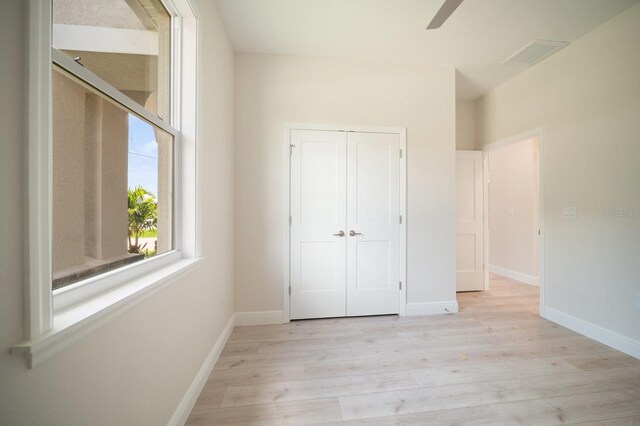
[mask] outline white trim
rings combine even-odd
[[[545,174],[544,167],[544,132],[542,127],[535,129],[538,134],[538,155],[539,165],[538,176],[539,184],[538,188],[539,194],[539,227],[540,232],[539,247],[539,253],[538,257],[539,261],[538,271],[539,277],[539,312],[541,316],[544,316],[546,304],[546,291],[545,270],[546,260],[545,255],[546,251],[545,246],[545,216],[544,193],[544,178]]]
[[[326,124],[304,123],[286,123],[285,127],[288,131],[293,130],[308,130],[331,131],[341,131],[354,132],[373,133],[396,134],[406,134],[406,129],[402,127],[392,127],[370,126],[351,125],[339,124]]]
[[[534,276],[511,270],[494,265],[489,265],[489,272],[503,276],[522,283],[534,286],[539,286],[539,276]]]
[[[291,147],[291,133],[292,127],[285,125],[284,132],[284,139],[283,150],[285,167],[284,168],[284,192],[285,196],[283,200],[285,214],[283,218],[283,225],[285,230],[283,242],[283,299],[283,322],[286,323],[290,321],[290,296],[289,292],[290,280],[290,263],[291,249],[290,245],[291,235]]]
[[[458,303],[455,299],[451,301],[432,302],[412,303],[406,303],[406,316],[413,316],[432,315],[441,314],[458,313]]]
[[[400,128],[400,148],[403,154],[400,160],[400,214],[402,217],[402,222],[400,226],[400,239],[399,243],[400,247],[400,281],[403,283],[400,291],[399,316],[406,316],[407,314],[407,227],[407,164],[408,153],[407,152],[406,128]]]
[[[543,317],[553,322],[585,336],[603,344],[625,353],[640,360],[640,342],[594,324],[583,320],[553,308],[546,306]]]
[[[489,187],[488,164],[488,154],[483,152],[483,169],[482,173],[483,185],[483,282],[483,291],[487,291],[490,289],[489,270],[488,266],[489,260],[489,226],[488,228],[489,212],[488,204],[489,196]]]
[[[139,278],[144,274],[148,274],[177,262],[181,260],[181,254],[175,251],[171,251],[142,261],[130,264],[72,284],[53,291],[53,302],[54,322],[55,324],[55,316],[58,313],[95,295],[106,292],[119,286],[124,282],[129,282]]]
[[[407,316],[407,291],[406,268],[407,257],[406,253],[407,229],[407,209],[406,204],[407,176],[407,159],[406,128],[396,127],[362,126],[327,124],[285,123],[283,151],[285,157],[284,180],[284,209],[286,213],[283,218],[285,233],[284,237],[283,288],[283,318],[282,323],[290,322],[290,297],[289,293],[290,273],[290,218],[291,212],[290,205],[291,195],[290,191],[291,183],[290,171],[291,167],[291,158],[290,151],[291,137],[291,130],[339,131],[371,133],[398,134],[400,138],[400,148],[403,154],[400,160],[400,213],[402,220],[400,227],[400,279],[403,284],[399,294],[399,316]]]
[[[33,368],[77,341],[90,332],[119,315],[173,282],[179,277],[191,270],[202,261],[203,258],[182,260],[167,267],[146,275],[138,279],[123,285],[112,291],[97,296],[85,301],[55,315],[52,328],[43,335],[35,339],[17,344],[11,348],[11,354],[24,354],[27,358],[29,368]]]
[[[53,23],[53,34],[54,44],[57,49],[66,50],[109,53],[148,55],[158,55],[159,41],[158,33],[145,30],[137,30],[94,26],[59,24]]]
[[[27,191],[23,208],[28,214],[28,246],[24,253],[28,263],[28,280],[25,298],[26,315],[25,338],[32,339],[47,331],[52,326],[52,310],[51,289],[52,275],[51,236],[49,231],[52,225],[51,214],[51,178],[52,166],[50,141],[52,137],[51,98],[51,68],[50,45],[51,2],[36,0],[29,0],[29,7],[28,130],[27,178],[28,182]]]
[[[226,343],[233,330],[235,323],[234,315],[231,316],[221,334],[216,341],[213,347],[200,368],[168,423],[169,426],[181,426],[185,424],[203,389],[216,363],[217,362]]]
[[[201,252],[199,244],[198,199],[198,183],[197,176],[198,168],[197,130],[198,102],[197,71],[198,65],[197,58],[198,24],[195,9],[192,16],[188,17],[189,4],[183,4],[186,0],[179,3],[181,17],[179,18],[180,46],[176,48],[176,52],[181,58],[181,66],[174,66],[174,74],[176,78],[172,87],[172,95],[174,96],[173,109],[171,116],[175,126],[180,130],[179,143],[175,152],[176,156],[175,161],[178,166],[179,172],[175,172],[174,179],[175,197],[174,202],[183,209],[174,209],[175,223],[182,228],[176,234],[176,247],[180,247],[184,257],[193,258],[201,256]]]
[[[539,315],[544,316],[546,301],[545,270],[545,234],[544,183],[544,130],[542,126],[534,129],[508,137],[486,145],[482,147],[484,161],[484,165],[488,164],[488,152],[508,145],[533,138],[538,138],[538,153],[539,167],[538,174],[539,184],[538,188],[539,196],[539,223],[540,229],[539,252]],[[489,239],[490,239],[488,210],[485,210],[484,222],[485,254],[485,289],[489,289],[489,278],[488,274],[489,264]],[[488,179],[486,178],[488,169],[485,169],[485,177],[484,181],[485,189],[485,193],[488,194]],[[485,200],[485,205],[488,206],[488,196]]]

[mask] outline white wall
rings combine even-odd
[[[475,150],[477,145],[476,116],[476,101],[471,100],[456,100],[456,150]]]
[[[236,54],[236,153],[235,157],[236,225],[236,312],[282,310],[284,223],[286,217],[284,180],[285,172],[284,125],[288,122],[407,127],[408,149],[408,262],[407,285],[409,302],[450,301],[455,299],[455,71],[449,68],[391,65],[298,57],[252,54]]]
[[[488,198],[489,228],[489,269],[497,273],[512,272],[516,275],[525,275],[521,279],[525,278],[534,281],[538,275],[538,233],[539,225],[538,180],[538,138],[532,138],[492,150],[488,152],[488,164],[489,194]]]
[[[542,150],[544,166],[543,172],[546,304],[555,310],[619,334],[640,352],[640,310],[634,309],[633,302],[640,289],[640,100],[640,5],[636,5],[534,67],[492,91],[481,100],[481,144],[487,144],[541,126],[545,129]],[[562,219],[563,206],[577,207],[577,219]],[[631,215],[605,215],[607,210],[629,210]]]
[[[28,370],[22,357],[9,354],[9,348],[22,339],[23,315],[23,277],[21,256],[26,236],[21,227],[25,213],[21,207],[24,169],[21,165],[22,149],[26,144],[21,122],[24,105],[25,45],[25,8],[22,0],[2,1],[0,17],[0,40],[2,55],[14,59],[0,61],[0,115],[2,134],[0,158],[0,210],[0,262],[0,425],[159,425],[167,423],[232,314],[233,250],[233,54],[213,2],[202,0],[196,2],[200,12],[199,75],[198,81],[200,112],[198,118],[199,155],[198,172],[201,247],[206,259],[199,267],[32,370]],[[227,288],[227,303],[222,302],[222,288]]]

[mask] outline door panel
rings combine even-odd
[[[343,283],[338,274],[340,267],[340,263],[338,258],[339,244],[333,241],[327,242],[306,241],[300,243],[300,292],[304,293],[317,292],[335,292]]]
[[[355,286],[356,290],[385,290],[391,288],[390,275],[390,261],[391,257],[389,241],[359,241],[355,240],[356,261],[355,265],[356,273],[355,272],[356,280]]]
[[[343,213],[338,206],[338,203],[343,201],[338,199],[340,190],[338,186],[344,185],[343,181],[338,182],[344,174],[339,168],[345,167],[337,150],[345,148],[338,146],[335,142],[327,141],[301,140],[295,147],[300,153],[300,224],[315,225],[327,224],[332,226],[344,219],[337,216]]]
[[[399,135],[391,134],[348,132],[347,140],[347,231],[354,231],[355,235],[347,235],[347,316],[399,313],[400,295],[399,287],[400,267],[400,254],[399,250],[400,232],[399,216],[400,212],[400,178]]]
[[[290,283],[291,287],[290,308],[290,319],[346,316],[346,237],[333,236],[340,231],[345,231],[346,205],[346,133],[334,131],[312,131],[292,130],[291,135],[292,152],[291,157],[291,174]]]
[[[457,217],[456,236],[457,245],[456,258],[456,269],[457,291],[471,291],[484,289],[483,278],[484,261],[483,244],[483,193],[482,180],[483,176],[482,163],[482,152],[476,151],[456,151],[456,213]]]
[[[350,199],[351,202],[355,201],[355,209],[356,223],[360,225],[373,224],[388,224],[390,211],[390,162],[390,147],[384,143],[361,143],[353,142],[356,159],[349,164],[356,166],[355,199]],[[358,140],[359,136],[352,134],[349,142],[353,139]]]

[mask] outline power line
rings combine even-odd
[[[153,159],[158,159],[158,157],[156,157],[148,155],[141,154],[129,151],[128,150],[128,154],[143,157]]]

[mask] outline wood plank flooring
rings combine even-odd
[[[236,327],[188,420],[187,425],[293,425],[316,424],[361,425],[549,425],[572,424],[595,425],[640,425],[640,361],[538,317],[538,289],[492,274],[489,292],[458,293],[459,314],[418,317],[383,316],[299,321],[284,325]]]

